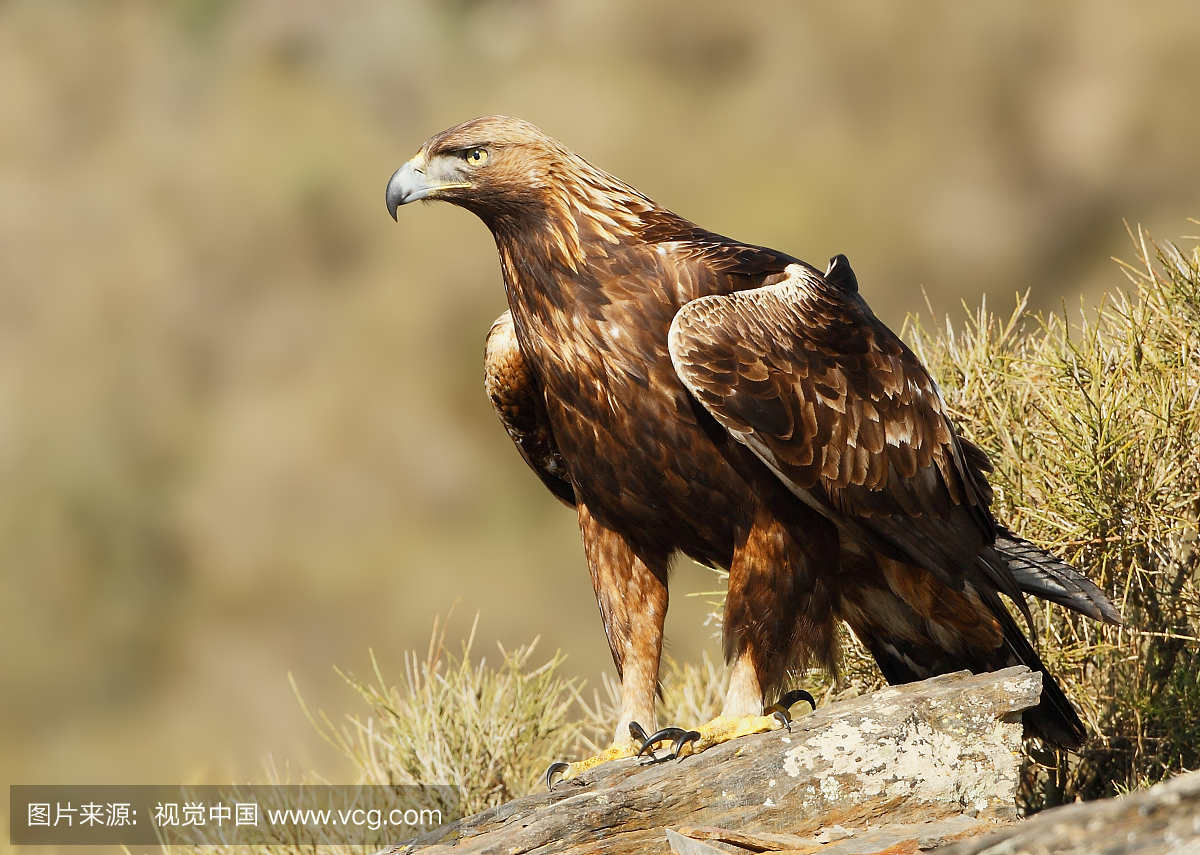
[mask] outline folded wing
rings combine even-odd
[[[497,415],[525,461],[554,495],[568,505],[574,506],[576,502],[574,487],[551,430],[542,391],[520,350],[510,312],[505,311],[493,324],[488,334],[485,349],[485,390]]]
[[[925,568],[954,589],[961,589],[964,572],[988,551],[996,535],[990,510],[991,492],[980,470],[987,457],[956,436],[934,382],[911,351],[872,314],[853,288],[844,285],[854,274],[843,272],[831,281],[809,268],[794,264],[756,289],[702,298],[683,306],[672,323],[669,344],[673,365],[686,386],[715,419],[770,466],[794,494],[887,555]],[[1020,592],[1005,564],[992,553],[981,566],[999,589],[1020,602]]]

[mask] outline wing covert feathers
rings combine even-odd
[[[782,282],[747,291],[701,298],[684,306],[675,317],[668,340],[674,368],[689,389],[726,428],[741,436],[755,434],[769,449],[789,479],[805,490],[819,484],[834,498],[847,488],[864,487],[871,493],[859,491],[845,497],[848,512],[863,516],[875,514],[948,515],[951,504],[985,504],[975,482],[960,470],[961,455],[935,385],[911,353],[853,298],[815,273],[795,265]],[[939,477],[946,487],[934,488]],[[938,474],[923,472],[933,465]]]
[[[793,264],[777,282],[756,289],[698,299],[684,306],[673,319],[668,346],[675,370],[690,391],[721,425],[763,459],[798,497],[824,502],[832,512],[845,514],[900,549],[908,558],[958,588],[963,567],[970,567],[994,535],[990,511],[991,491],[978,469],[982,452],[962,445],[946,415],[939,390],[917,359],[870,311],[858,295],[843,284],[853,275],[844,259],[835,257],[829,269],[839,271],[834,285],[813,270]],[[1021,597],[1010,579],[1000,589]]]
[[[958,591],[966,578],[985,578],[989,587],[1008,596],[1031,621],[1024,593],[1042,597],[1100,620],[1119,622],[1119,614],[1098,588],[1071,567],[997,525],[989,512],[993,494],[984,474],[993,470],[986,453],[955,433],[936,385],[915,356],[877,320],[857,294],[855,277],[844,256],[834,256],[825,277],[801,265],[788,266],[785,277],[756,289],[702,298],[685,305],[673,319],[668,342],[672,362],[683,383],[720,424],[764,461],[794,494],[881,551],[922,567]]]

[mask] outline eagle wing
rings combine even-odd
[[[485,391],[497,415],[525,461],[552,493],[567,505],[575,507],[576,499],[573,485],[551,429],[542,390],[519,347],[511,314],[506,311],[495,320],[489,331],[485,347]]]
[[[689,391],[722,426],[766,463],[793,493],[852,534],[890,557],[921,566],[955,589],[961,589],[964,574],[979,567],[995,586],[1023,606],[1021,591],[1004,561],[991,549],[997,533],[989,508],[992,493],[982,472],[991,469],[985,454],[956,435],[938,389],[915,355],[875,317],[857,293],[857,284],[844,258],[835,258],[826,277],[804,265],[792,264],[754,289],[696,299],[680,309],[672,323],[668,345],[675,370]]]

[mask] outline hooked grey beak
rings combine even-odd
[[[427,181],[423,170],[418,170],[416,160],[424,158],[417,157],[407,162],[394,173],[388,183],[385,195],[386,205],[391,216],[396,220],[398,206],[427,198],[437,187]]]

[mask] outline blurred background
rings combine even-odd
[[[595,684],[610,662],[572,514],[556,503],[520,461],[480,390],[483,335],[504,306],[494,246],[482,223],[451,206],[412,206],[393,224],[382,201],[386,179],[431,134],[479,114],[520,115],[677,212],[717,232],[783,249],[818,265],[844,251],[877,313],[896,328],[910,311],[961,314],[960,301],[1008,310],[1014,291],[1032,288],[1036,308],[1074,307],[1124,283],[1110,256],[1132,257],[1123,218],[1166,240],[1193,233],[1200,210],[1200,4],[1180,2],[819,2],[686,0],[306,0],[0,0],[0,783],[162,783],[260,778],[263,757],[338,779],[347,770],[313,733],[287,683],[291,671],[307,702],[336,718],[359,707],[333,665],[367,676],[371,647],[390,679],[399,680],[404,649],[425,648],[434,618],[458,602],[448,638],[465,637],[478,611],[477,655],[541,638],[542,654],[568,653],[567,670]],[[683,594],[713,587],[713,574],[690,565],[677,568],[668,633],[674,656],[695,662],[712,643],[703,601]]]

